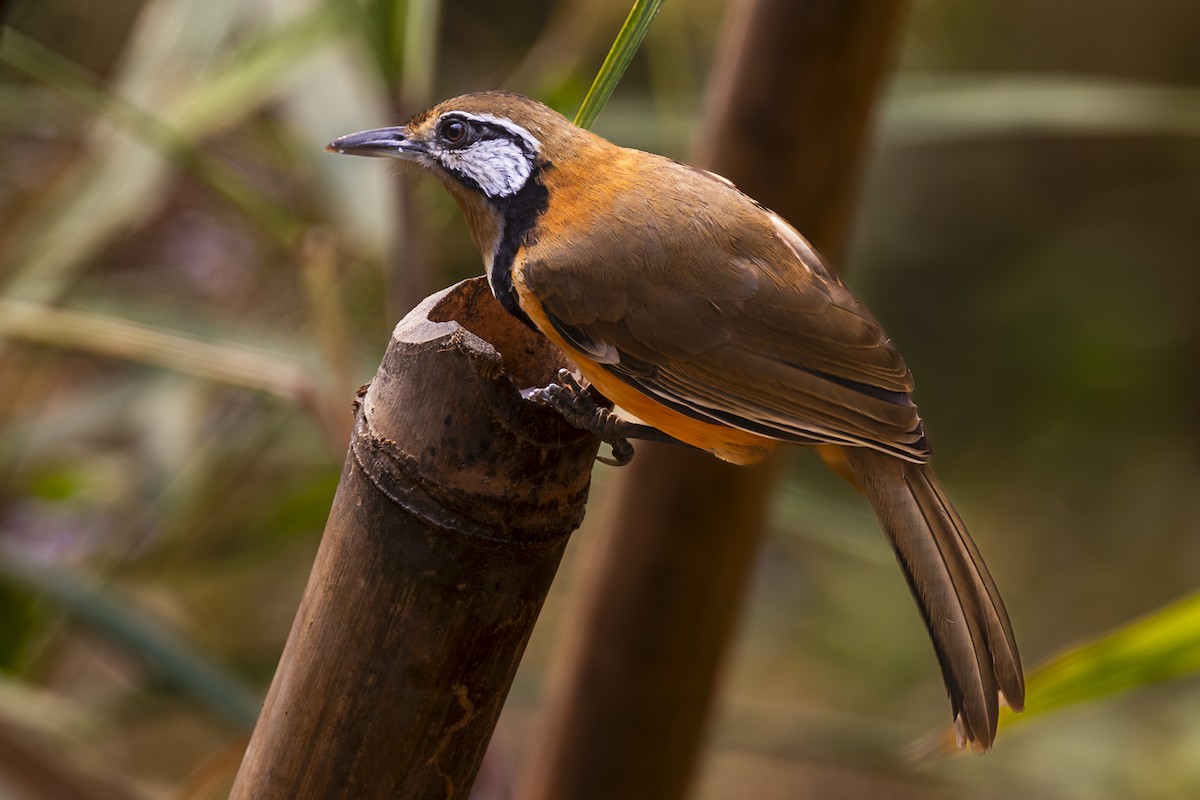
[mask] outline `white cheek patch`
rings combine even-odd
[[[438,155],[445,168],[453,170],[475,182],[485,194],[491,197],[505,197],[516,193],[523,187],[533,171],[533,158],[516,143],[506,139],[483,139],[462,150],[446,150]]]

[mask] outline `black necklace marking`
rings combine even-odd
[[[503,219],[500,238],[495,251],[490,276],[490,283],[494,296],[509,313],[536,331],[536,326],[520,306],[512,277],[512,269],[518,249],[533,242],[531,234],[538,219],[548,206],[548,192],[541,180],[541,174],[553,166],[548,162],[541,162],[535,166],[534,170],[522,188],[511,196],[491,199]]]

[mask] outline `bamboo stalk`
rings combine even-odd
[[[521,399],[516,389],[548,383],[562,364],[562,354],[501,310],[483,279],[474,279],[432,296],[400,322],[374,380],[360,397],[356,427],[320,550],[278,669],[231,795],[238,800],[286,798],[466,798],[568,537],[582,519],[597,440],[570,427],[554,413]]]

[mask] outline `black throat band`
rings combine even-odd
[[[532,243],[532,232],[538,219],[548,207],[548,192],[541,180],[541,173],[552,166],[547,162],[541,162],[534,170],[522,188],[511,196],[493,199],[494,203],[502,218],[502,227],[499,241],[495,250],[490,275],[490,285],[494,295],[507,311],[533,329],[538,330],[526,313],[521,309],[517,293],[513,284],[512,270],[517,252],[521,247]]]

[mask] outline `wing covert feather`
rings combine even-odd
[[[922,461],[928,451],[918,413],[909,399],[911,374],[877,321],[835,277],[791,226],[735,189],[713,181],[700,172],[662,158],[657,168],[670,172],[655,184],[672,186],[681,195],[657,198],[636,191],[579,205],[571,222],[555,228],[582,232],[577,235],[536,237],[517,258],[520,277],[561,335],[584,354],[609,353],[605,368],[648,394],[703,417],[781,439],[866,444]],[[695,212],[684,216],[672,211],[682,204]],[[695,196],[704,196],[708,202],[697,206]],[[703,182],[702,195],[693,184]]]

